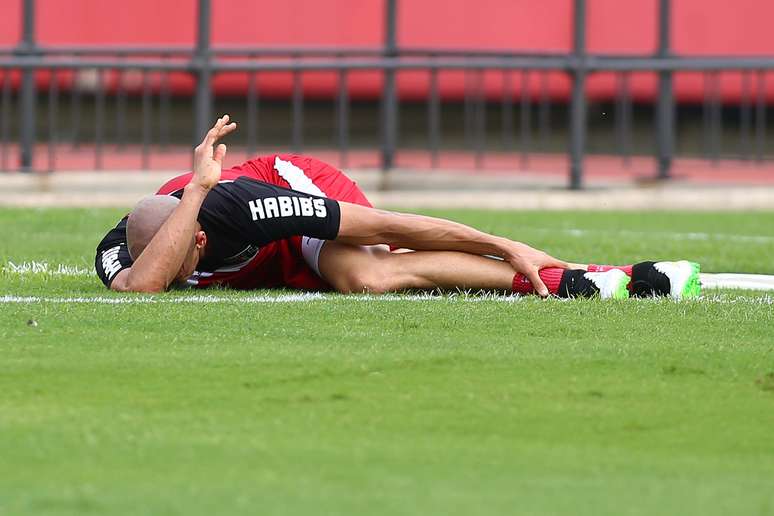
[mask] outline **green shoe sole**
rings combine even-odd
[[[689,298],[701,296],[700,266],[700,264],[695,262],[689,262],[691,269],[691,273],[684,286],[683,287],[681,294],[683,298]]]
[[[630,277],[626,276],[619,282],[619,284],[614,291],[611,297],[613,299],[628,299],[630,296],[629,288],[628,288],[631,281]]]

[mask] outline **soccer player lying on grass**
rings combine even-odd
[[[227,146],[216,142],[237,128],[226,115],[219,119],[195,150],[193,172],[171,180],[156,195],[145,198],[98,245],[95,267],[104,284],[115,291],[160,292],[180,283],[195,286],[224,285],[236,288],[288,287],[312,290],[334,289],[342,293],[361,292],[379,293],[413,289],[479,289],[569,297],[599,295],[604,298],[662,295],[677,297],[699,294],[698,265],[687,262],[645,262],[625,267],[569,264],[519,242],[483,233],[467,226],[442,219],[373,209],[358,187],[341,172],[314,159],[295,156],[259,158],[224,172],[221,167]]]

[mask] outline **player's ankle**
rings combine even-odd
[[[565,271],[557,295],[564,298],[582,297],[586,298],[598,296],[603,299],[620,298],[629,298],[628,288],[630,281],[629,276],[619,268],[613,267],[605,271],[588,271],[581,269],[570,269]]]
[[[621,270],[631,277],[633,265],[616,265],[594,264],[589,264],[587,268],[588,272],[606,272],[610,270],[617,269]]]

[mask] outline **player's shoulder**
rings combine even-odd
[[[282,170],[287,167],[291,167],[304,170],[308,170],[310,166],[315,160],[311,157],[297,154],[277,153],[254,157],[235,168],[247,175],[268,183],[281,185]]]
[[[156,195],[168,195],[172,194],[177,191],[182,190],[190,181],[193,175],[190,171],[189,173],[179,175],[171,179],[165,183],[157,190]]]
[[[245,177],[268,183],[276,183],[273,171],[274,155],[257,157],[230,168],[222,170],[221,175],[221,181],[234,181],[242,177]],[[191,180],[193,176],[193,172],[189,172],[177,176],[169,180],[160,187],[156,193],[159,195],[170,195],[183,189]]]

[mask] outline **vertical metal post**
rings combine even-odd
[[[384,172],[394,167],[394,157],[396,148],[398,119],[398,104],[396,82],[396,69],[386,69],[384,73],[384,81],[382,97],[382,132],[381,167]],[[385,28],[383,53],[385,58],[394,58],[398,56],[397,43],[397,0],[385,0]]]
[[[757,76],[756,114],[755,136],[756,146],[756,159],[760,164],[764,158],[764,153],[766,122],[766,113],[765,94],[766,90],[765,77],[765,70],[759,70]]]
[[[248,157],[252,158],[255,153],[257,137],[257,114],[258,110],[257,73],[252,71],[248,78],[247,113],[247,151]]]
[[[197,41],[193,63],[196,70],[196,83],[195,106],[194,143],[198,143],[210,126],[211,122],[212,98],[211,85],[212,73],[210,65],[211,0],[198,0],[197,28]]]
[[[657,145],[658,179],[669,179],[672,161],[675,127],[673,88],[673,71],[663,70],[659,72],[659,88],[657,104]],[[666,59],[670,54],[670,36],[671,0],[659,0],[659,7],[658,46],[657,57]]]
[[[703,74],[702,125],[702,151],[704,159],[709,159],[710,152],[711,124],[711,98],[712,94],[711,85],[711,73],[706,71]]]
[[[126,72],[122,70],[117,70],[116,87],[116,111],[116,119],[115,142],[117,145],[119,150],[124,150],[126,143],[126,115],[127,93],[124,82],[125,82],[124,75]]]
[[[301,153],[303,145],[303,91],[302,76],[300,70],[295,70],[293,74],[292,99],[292,125],[291,146],[293,153]]]
[[[345,68],[339,69],[337,109],[337,115],[338,143],[340,155],[339,161],[341,167],[348,167],[349,135],[349,100],[348,77],[348,70]]]
[[[440,101],[438,72],[438,68],[430,68],[430,86],[429,84],[430,93],[428,101],[428,130],[431,155],[431,164],[432,168],[437,168],[438,164],[441,125],[440,114]]]
[[[4,171],[8,171],[8,153],[7,149],[9,141],[9,135],[11,108],[11,75],[9,69],[3,70],[2,97],[0,101],[0,170]]]
[[[573,72],[573,79],[570,116],[570,175],[569,188],[576,190],[582,188],[583,174],[583,162],[585,150],[587,108],[585,92],[586,74],[585,56],[586,52],[586,0],[575,0],[574,7],[574,54],[577,59]]]
[[[710,105],[711,109],[710,132],[710,153],[713,164],[717,165],[719,161],[722,150],[722,132],[723,122],[722,118],[723,114],[722,111],[723,109],[721,95],[721,80],[719,71],[716,71],[711,74],[712,80],[712,97]]]
[[[513,144],[513,129],[514,125],[513,116],[513,97],[512,70],[503,70],[503,93],[501,110],[502,112],[501,126],[502,140],[502,147],[507,152],[511,152]]]
[[[104,128],[105,96],[105,82],[104,77],[106,72],[102,69],[97,69],[97,81],[95,95],[95,159],[94,163],[95,169],[99,170],[103,168],[102,151],[103,136]]]
[[[150,69],[144,69],[142,72],[142,99],[141,103],[142,119],[142,141],[141,162],[143,170],[148,170],[150,165],[150,153],[151,131],[152,101],[151,96]]]
[[[475,82],[472,70],[466,69],[464,72],[463,124],[464,140],[464,144],[466,148],[472,147],[474,143],[474,125],[475,103],[475,97],[473,93],[475,86]]]
[[[79,70],[75,69],[72,73],[71,95],[70,108],[70,115],[71,135],[72,145],[77,148],[80,143],[81,100],[81,94],[82,96]]]
[[[486,142],[486,104],[484,71],[480,70],[476,72],[474,84],[475,84],[474,96],[475,102],[474,108],[475,148],[474,162],[476,170],[483,167]]]
[[[171,94],[170,79],[170,71],[160,71],[159,118],[159,140],[162,150],[167,150],[170,138],[169,124],[170,116],[170,98]]]
[[[56,69],[52,69],[50,73],[48,111],[48,171],[54,171],[56,162],[56,147],[58,139],[57,132],[58,93],[58,74]]]
[[[742,82],[740,104],[740,119],[739,136],[740,136],[738,153],[741,160],[748,160],[750,157],[750,140],[751,108],[750,99],[751,81],[750,72],[746,71],[742,71]]]
[[[549,80],[548,71],[543,71],[540,75],[540,92],[538,114],[538,122],[539,140],[546,151],[550,145],[550,135],[551,131],[550,114]]]
[[[531,100],[530,95],[530,74],[529,70],[522,70],[521,75],[520,121],[520,135],[521,165],[522,169],[526,169],[529,164],[529,151],[531,144],[531,112],[530,104]]]
[[[632,106],[630,88],[630,71],[619,73],[616,95],[615,122],[616,145],[618,154],[622,156],[624,167],[630,164],[631,147],[632,117]]]
[[[35,119],[36,115],[35,94],[35,68],[26,67],[22,71],[21,84],[20,139],[20,152],[19,163],[22,171],[31,171],[33,162],[33,149],[35,141]],[[24,0],[22,16],[22,36],[16,51],[20,57],[31,56],[36,54],[34,25],[35,5],[34,0]]]

